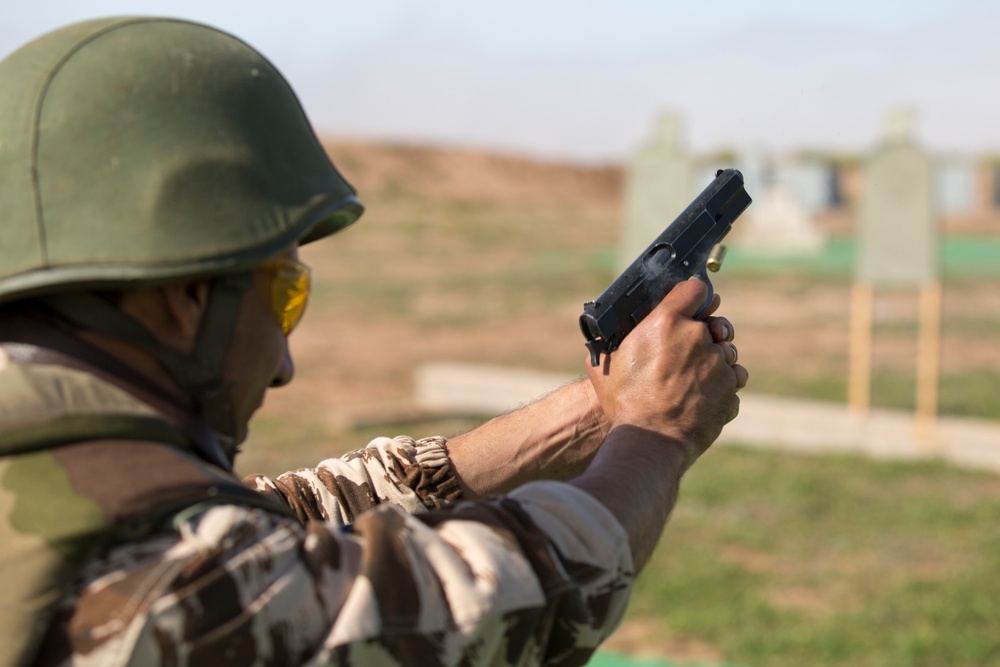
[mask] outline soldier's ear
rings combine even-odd
[[[211,287],[208,281],[201,280],[191,282],[168,285],[160,288],[168,320],[168,326],[177,338],[178,347],[185,348],[192,347],[197,337],[201,322],[207,309]]]
[[[136,288],[122,292],[119,308],[149,331],[159,342],[185,353],[192,352],[206,310],[210,292],[210,284],[206,280],[160,286]]]

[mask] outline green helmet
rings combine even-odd
[[[257,265],[295,243],[304,243],[332,233],[355,221],[363,210],[352,187],[342,178],[323,151],[288,83],[264,57],[235,37],[206,26],[176,19],[126,17],[94,20],[72,25],[38,38],[0,62],[0,268],[0,302],[45,293],[158,283],[237,272]]]
[[[234,36],[206,26],[175,19],[128,17],[95,20],[72,25],[35,39],[0,63],[0,303],[38,297],[72,323],[135,343],[159,360],[191,398],[200,415],[223,437],[236,432],[221,371],[238,307],[252,280],[252,269],[289,247],[324,237],[354,222],[363,211],[353,189],[330,163],[287,82],[265,58]],[[98,294],[108,290],[211,278],[211,297],[193,354],[184,355],[159,343],[151,333]]]

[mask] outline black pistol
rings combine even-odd
[[[709,294],[699,313],[711,303],[714,292],[706,271],[713,249],[729,232],[733,223],[753,201],[745,190],[742,173],[734,169],[718,170],[714,180],[597,299],[586,303],[579,321],[594,367],[599,364],[601,354],[613,352],[628,334],[664,297],[678,283],[697,276],[709,286]]]

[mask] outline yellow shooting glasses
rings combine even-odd
[[[270,297],[271,307],[282,329],[283,335],[288,336],[298,324],[305,310],[311,288],[311,278],[309,266],[286,254],[278,257],[263,265],[262,268],[271,274]]]

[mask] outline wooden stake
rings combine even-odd
[[[873,311],[874,291],[871,285],[856,282],[852,289],[850,329],[850,342],[848,396],[848,405],[851,410],[862,415],[867,414],[870,409],[870,394],[871,376]]]
[[[942,297],[942,289],[939,281],[921,286],[920,297],[920,315],[917,365],[916,408],[916,429],[919,440],[930,441],[938,410],[938,392],[940,368],[940,352]]]

